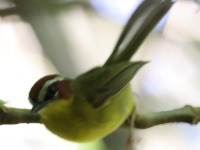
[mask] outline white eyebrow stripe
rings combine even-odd
[[[46,81],[42,88],[41,89],[38,96],[38,102],[42,102],[46,94],[47,90],[47,89],[49,86],[50,85],[56,82],[65,80],[65,78],[61,76],[58,76],[54,78],[54,79]]]

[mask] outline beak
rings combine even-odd
[[[37,112],[44,107],[50,102],[48,101],[44,102],[39,102],[33,105],[32,109],[31,110],[32,113],[36,113]]]

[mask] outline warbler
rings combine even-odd
[[[157,2],[151,1],[143,1],[136,11],[132,15],[120,37],[111,55],[103,66],[92,69],[74,79],[70,79],[59,74],[48,75],[38,80],[32,87],[29,93],[29,99],[32,105],[33,105],[32,112],[39,114],[42,123],[53,133],[65,139],[77,142],[87,142],[103,138],[121,126],[127,118],[131,115],[135,108],[135,103],[132,90],[129,83],[137,72],[146,63],[145,61],[129,62],[131,56],[135,53],[139,46],[154,26],[170,8],[173,2],[169,1],[162,1],[154,0]]]
[[[59,75],[49,75],[42,78],[34,84],[29,94],[30,102],[34,105],[32,111],[40,113],[41,120],[48,129],[57,135],[65,139],[78,142],[85,142],[99,139],[107,135],[116,129],[130,116],[134,109],[135,104],[132,91],[129,84],[128,84],[137,71],[146,62],[136,62],[132,63],[128,62],[121,63],[105,67],[96,68],[89,71],[72,80]]]

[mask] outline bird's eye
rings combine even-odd
[[[57,88],[53,85],[52,85],[48,87],[47,90],[44,100],[47,101],[52,99],[56,97],[58,93],[58,92]]]
[[[53,95],[57,92],[57,90],[55,86],[49,86],[47,90],[49,91],[47,92]]]

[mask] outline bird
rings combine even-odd
[[[135,102],[132,90],[130,84],[131,81],[141,67],[148,63],[147,61],[139,61],[131,62],[130,59],[134,53],[135,53],[142,42],[151,30],[167,11],[171,6],[165,4],[169,2],[163,1],[156,4],[153,2],[145,1],[140,4],[137,10],[133,13],[123,31],[112,53],[105,63],[105,64],[99,67],[96,67],[80,75],[73,79],[71,79],[59,74],[55,74],[47,75],[39,79],[31,88],[29,94],[29,101],[33,106],[31,112],[39,114],[41,122],[45,125],[48,130],[62,138],[70,141],[79,142],[87,142],[101,139],[113,132],[118,128],[131,116],[135,109]],[[167,5],[163,11],[161,5]],[[160,17],[153,17],[158,13]],[[140,11],[144,8],[145,6],[145,11]],[[155,6],[155,10],[151,8]],[[135,32],[131,32],[133,28]],[[151,23],[147,23],[148,20]]]
[[[118,128],[131,114],[135,108],[135,104],[132,91],[129,83],[139,68],[140,68],[147,62],[124,62],[104,67],[97,67],[81,75],[74,79],[69,79],[57,74],[48,75],[38,80],[33,86],[30,91],[29,96],[30,101],[33,105],[32,112],[38,112],[40,115],[42,123],[51,131],[55,134],[67,140],[78,142],[87,142],[103,138]]]

